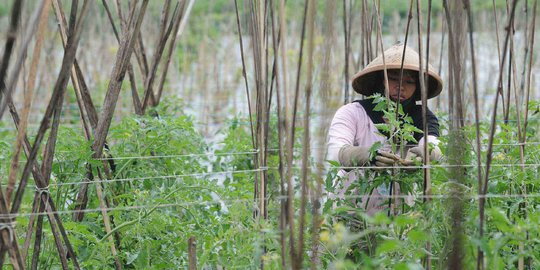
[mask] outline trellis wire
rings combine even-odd
[[[251,198],[246,199],[220,200],[199,201],[178,203],[156,204],[152,204],[116,207],[98,208],[91,208],[79,210],[59,210],[51,212],[50,213],[62,215],[84,212],[85,213],[107,211],[125,211],[146,209],[155,208],[183,207],[196,206],[207,206],[216,204],[251,203],[256,206],[258,204]],[[480,195],[476,194],[470,195],[465,195],[464,198],[476,200],[482,198],[501,199],[540,198],[540,193],[533,194],[490,194]],[[380,195],[372,194],[371,198],[397,198],[401,199],[410,198],[422,199],[426,198],[435,199],[446,199],[457,198],[454,196],[439,194],[433,194],[428,196],[424,195],[402,195]],[[0,215],[0,219],[13,219],[19,217],[25,217],[47,215],[48,213],[17,213],[15,214],[8,214]],[[339,197],[339,199],[360,199],[368,195],[354,195]],[[288,196],[275,196],[275,200],[287,200]],[[269,196],[265,199],[271,199]]]
[[[156,179],[164,180],[166,179],[179,178],[203,176],[209,176],[227,174],[234,174],[256,172],[274,170],[278,170],[278,167],[261,167],[257,169],[245,170],[238,170],[214,172],[208,172],[188,174],[170,175],[162,175],[142,177],[132,178],[111,179],[107,179],[87,181],[56,183],[52,183],[47,187],[56,187],[74,185],[78,185],[96,183],[106,183],[125,182],[140,181]],[[335,166],[330,169],[340,169],[363,170],[369,169],[376,171],[380,171],[388,169],[401,169],[405,171],[410,170],[414,170],[428,168],[445,168],[462,167],[473,168],[478,166],[476,165],[446,165],[443,164],[439,165],[432,165],[426,166],[422,165],[416,166],[387,166],[383,167],[375,166],[353,167]],[[526,164],[516,164],[513,163],[509,164],[492,164],[491,167],[516,167],[520,166],[529,167],[540,167],[540,163]],[[292,169],[301,169],[297,166],[293,166]],[[32,185],[28,185],[28,187],[36,187]],[[311,165],[312,168],[318,165]],[[71,175],[77,173],[69,173]],[[482,165],[484,168],[486,165]],[[63,173],[58,175],[64,175]]]
[[[88,181],[73,182],[61,183],[57,183],[51,184],[48,186],[59,186],[76,185],[96,183],[105,183],[122,182],[141,181],[155,179],[165,180],[165,179],[190,177],[205,176],[217,175],[226,174],[233,174],[253,172],[259,172],[268,170],[268,168],[261,167],[263,168],[248,170],[238,170],[215,172],[209,172],[188,174],[174,175],[149,176],[145,177],[133,178],[109,179],[94,180]]]

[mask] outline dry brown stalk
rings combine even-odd
[[[194,236],[191,236],[188,241],[188,258],[189,270],[195,270],[197,269],[197,265],[196,246],[196,240]]]
[[[255,149],[255,139],[253,126],[252,119],[252,114],[251,103],[250,94],[246,70],[244,51],[242,37],[242,31],[240,23],[237,0],[235,0],[235,6],[236,18],[239,36],[240,53],[242,62],[242,74],[244,79],[246,91],[248,108],[249,119],[251,135],[252,143],[252,144]]]
[[[157,104],[156,94],[154,93],[153,86],[159,64],[165,48],[165,46],[171,34],[173,27],[179,24],[182,16],[183,7],[186,1],[182,1],[182,7],[180,7],[180,2],[177,2],[174,12],[173,17],[166,28],[166,20],[162,19],[162,25],[160,28],[164,31],[161,31],[158,37],[158,44],[156,47],[149,72],[147,75],[145,83],[145,90],[142,103],[142,108],[143,114],[149,105],[152,106],[156,106]],[[167,12],[163,12],[161,17],[168,17]]]
[[[478,88],[476,68],[476,61],[475,54],[473,32],[474,32],[473,28],[474,24],[469,0],[463,0],[463,4],[467,13],[467,17],[469,37],[469,47],[471,55],[472,70],[473,82],[473,94],[474,102],[475,120],[476,146],[477,156],[476,154],[477,162],[477,175],[478,193],[481,194],[482,180],[481,153],[480,138],[479,115]],[[482,258],[478,255],[477,262],[477,269],[483,269],[483,262]],[[477,251],[479,255],[481,252],[480,247],[478,247]]]
[[[421,68],[423,67],[422,46],[422,30],[421,23],[422,19],[420,9],[420,1],[417,0],[417,20],[418,42],[420,58],[419,59],[419,77],[421,94],[422,112],[422,122],[424,137],[425,140],[423,149],[424,153],[428,153],[428,135],[429,137],[427,122],[427,98],[426,79],[423,75],[428,74],[429,64],[426,59],[425,71]],[[423,176],[424,180],[423,185],[423,192],[424,196],[431,196],[431,186],[430,169],[427,167],[430,163],[429,154],[426,154],[423,163],[426,167],[423,170]],[[424,262],[427,270],[431,269],[431,241],[427,241],[426,246],[427,254]],[[426,50],[429,51],[429,33],[428,31],[427,46]],[[429,203],[430,199],[424,199],[424,203]],[[428,14],[428,30],[429,28],[429,18],[430,14]],[[431,7],[431,0],[430,2],[430,9]],[[401,85],[401,78],[400,83]]]
[[[308,9],[307,16],[307,74],[305,90],[305,97],[303,145],[301,175],[301,199],[299,223],[299,235],[297,257],[298,262],[297,266],[303,269],[304,247],[304,237],[305,221],[306,207],[308,199],[307,195],[308,191],[308,178],[311,173],[309,164],[310,148],[310,122],[312,82],[313,72],[314,30],[315,5],[314,1],[307,1]]]
[[[186,7],[185,0],[182,4],[181,13],[182,15],[178,21],[175,25],[173,31],[173,35],[172,39],[169,43],[169,45],[165,59],[166,59],[162,65],[162,70],[161,75],[158,86],[156,96],[156,100],[157,104],[159,104],[163,92],[163,88],[166,77],[168,73],[168,69],[172,58],[172,53],[174,50],[177,40],[180,36],[188,20],[192,7],[194,3],[194,0],[190,0]]]
[[[320,229],[322,224],[321,213],[322,209],[321,205],[322,199],[324,168],[324,162],[326,150],[323,146],[316,150],[316,158],[317,162],[315,178],[315,186],[312,198],[312,228],[311,251],[311,261],[310,268],[313,270],[318,269],[320,264],[319,253],[319,249]],[[324,22],[322,32],[325,41],[323,45],[322,52],[320,83],[319,92],[321,100],[328,100],[331,94],[331,71],[332,48],[334,40],[334,29],[333,22],[335,14],[335,1],[328,1],[325,7]],[[325,141],[330,119],[323,120],[318,128],[318,136],[321,141]],[[330,113],[330,106],[322,106],[320,114],[326,115]]]
[[[344,103],[342,104],[346,104],[351,101],[349,95],[350,92],[349,87],[349,68],[350,64],[349,64],[351,44],[351,35],[352,13],[352,9],[351,5],[352,5],[351,1],[349,0],[347,5],[347,0],[343,0],[343,16],[344,38],[344,44],[345,48],[344,53],[344,81],[345,79],[344,86],[345,84],[344,93]],[[348,11],[347,9],[348,6]]]
[[[487,191],[489,176],[489,172],[492,159],[493,143],[494,134],[496,126],[496,122],[497,110],[499,98],[499,94],[497,94],[495,98],[494,108],[492,114],[489,137],[486,162],[486,169],[484,178],[481,189],[481,195],[485,195]],[[510,27],[514,19],[515,10],[517,2],[517,0],[513,0],[512,7],[508,21],[507,33],[503,49],[502,59],[500,65],[498,80],[498,92],[501,93],[503,72],[503,68],[506,58],[506,52],[508,44],[510,33]],[[480,226],[479,230],[480,238],[483,238],[483,230],[485,215],[484,211],[485,201],[485,197],[480,197],[479,202],[479,212]],[[477,260],[481,260],[479,270],[483,269],[483,251],[480,251],[478,255],[479,259]]]
[[[295,92],[293,103],[291,122],[289,129],[289,135],[287,141],[288,145],[287,148],[289,152],[286,156],[287,160],[287,208],[289,227],[289,233],[291,265],[292,269],[301,269],[301,265],[298,264],[300,254],[297,253],[296,245],[295,244],[296,240],[294,236],[294,232],[295,228],[294,223],[294,187],[292,179],[293,169],[293,153],[295,133],[295,127],[299,95],[302,62],[303,58],[303,50],[306,24],[308,7],[308,1],[305,2],[301,35],[300,40],[300,46],[298,64],[296,77]]]
[[[12,158],[10,171],[8,179],[8,186],[6,193],[7,206],[10,207],[11,195],[16,179],[18,168],[21,147],[26,131],[29,111],[31,106],[33,93],[34,92],[36,75],[42,46],[46,27],[46,23],[50,6],[50,1],[47,0],[43,2],[44,7],[41,12],[39,19],[36,42],[34,47],[31,65],[28,77],[28,86],[26,91],[24,94],[24,102],[19,129],[18,131]],[[23,252],[23,259],[25,256]]]
[[[273,0],[269,0],[270,10],[270,15],[272,31],[272,43],[274,52],[273,77],[272,75],[273,82],[275,78],[276,98],[277,107],[276,110],[278,125],[277,123],[278,155],[278,161],[279,163],[278,167],[280,190],[280,194],[283,198],[285,195],[285,187],[284,183],[285,179],[284,174],[284,168],[283,143],[282,106],[280,86],[280,72],[278,63],[280,42],[282,33],[280,28],[277,35],[275,32],[277,20],[274,17],[274,4]],[[281,268],[285,269],[287,266],[286,257],[286,248],[287,250],[286,241],[285,228],[286,204],[284,200],[280,200],[279,225],[280,242]]]
[[[100,158],[102,155],[106,137],[109,129],[116,104],[119,94],[120,88],[128,66],[134,43],[147,7],[148,1],[143,1],[139,9],[138,15],[136,17],[136,5],[133,6],[130,11],[130,18],[127,31],[123,31],[122,42],[118,51],[116,60],[110,80],[103,107],[102,115],[97,124],[94,134],[95,139],[92,147],[94,151],[94,158]],[[86,208],[88,183],[80,186],[75,209],[80,210]]]
[[[17,84],[21,71],[23,65],[26,59],[28,47],[30,42],[34,35],[38,26],[40,15],[44,8],[44,3],[42,2],[32,15],[28,29],[25,29],[24,34],[19,50],[18,56],[11,70],[11,73],[6,85],[0,87],[3,94],[0,98],[0,120],[2,117],[4,112],[12,98],[11,96]]]
[[[142,106],[141,101],[139,97],[137,88],[136,83],[135,74],[133,68],[133,64],[132,66],[131,61],[128,68],[128,74],[130,82],[134,110],[137,115],[143,115]],[[106,0],[102,0],[102,3],[104,7],[111,26],[114,34],[118,43],[120,44],[120,38],[109,7]]]
[[[12,7],[10,18],[10,23],[7,34],[6,42],[4,47],[4,51],[2,59],[0,63],[0,99],[1,104],[4,98],[4,93],[6,86],[4,81],[7,74],[8,68],[16,38],[17,37],[18,25],[19,24],[23,1],[15,1]],[[2,118],[2,114],[0,114],[0,119]]]
[[[34,178],[38,187],[47,191],[40,196],[45,204],[45,210],[47,210],[53,234],[63,267],[68,268],[67,264],[66,255],[60,235],[61,234],[76,269],[79,268],[75,255],[59,218],[52,214],[54,207],[53,203],[48,194],[46,181],[37,168],[36,164],[34,164],[38,149],[40,145],[52,115],[55,110],[61,110],[61,102],[67,84],[69,71],[74,60],[77,47],[83,22],[88,10],[88,1],[84,1],[83,7],[80,12],[80,16],[78,20],[74,20],[71,34],[65,52],[59,76],[55,84],[52,97],[38,131],[34,145],[31,147],[25,143],[25,151],[27,155],[27,162],[23,172],[23,175],[12,206],[11,213],[17,213],[22,199],[22,195],[26,186],[30,170],[35,174]],[[19,126],[19,122],[18,115],[11,101],[9,104],[16,126]],[[3,258],[3,251],[0,257]],[[50,171],[47,167],[45,171]]]

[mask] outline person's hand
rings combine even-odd
[[[338,155],[339,161],[341,165],[346,167],[363,166],[370,161],[370,147],[348,145],[344,145],[340,150]]]
[[[375,153],[378,154],[374,157],[373,161],[375,166],[380,167],[390,167],[392,166],[400,160],[399,156],[396,155],[389,151],[379,150]]]
[[[412,162],[414,164],[415,161],[419,161],[421,162],[423,161],[425,156],[424,151],[424,147],[422,144],[421,146],[417,146],[410,148],[407,152],[406,159],[405,157],[406,162]],[[430,151],[430,158],[429,156],[430,161],[439,161],[441,160],[443,156],[441,151],[437,146],[433,146]]]
[[[389,151],[379,150],[375,152],[372,158],[370,152],[370,147],[358,146],[345,145],[340,149],[339,156],[339,160],[340,164],[346,167],[363,166],[367,165],[372,164],[378,167],[388,167],[392,166],[400,160],[398,156]]]

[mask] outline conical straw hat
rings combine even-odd
[[[369,96],[384,88],[383,83],[384,78],[383,73],[384,68],[382,55],[379,55],[362,70],[353,76],[352,81],[353,89],[358,93],[367,96]],[[400,69],[401,65],[404,46],[403,44],[397,44],[388,49],[384,53],[386,66],[387,70],[392,69]],[[442,81],[440,77],[432,66],[428,64],[428,70],[427,75],[429,75],[428,92],[428,99],[433,98],[441,93],[443,86]],[[409,47],[406,47],[405,54],[405,60],[403,64],[403,69],[406,70],[419,71],[420,61],[418,53]],[[421,99],[419,94],[415,96],[417,100]],[[423,65],[425,65],[425,59],[423,59]],[[418,93],[421,89],[417,89]]]

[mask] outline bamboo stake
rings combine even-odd
[[[94,129],[97,123],[97,113],[88,92],[84,79],[75,59],[74,67],[71,70],[71,77],[74,87],[80,109],[86,137],[90,141],[92,129]],[[55,12],[59,22],[59,29],[64,46],[66,46],[67,40],[66,20],[60,3],[56,0],[54,2]],[[87,165],[87,179],[93,179],[92,170],[90,165]],[[83,216],[79,214],[75,214],[73,218],[77,221],[82,221]],[[104,161],[104,166],[107,171],[107,164],[114,168],[114,163],[108,163]],[[107,224],[109,220],[108,216],[104,215],[104,222]],[[89,118],[89,124],[84,117],[85,114]],[[31,236],[31,231],[29,235],[27,233],[27,238]],[[114,256],[116,261],[118,261],[117,256]],[[48,178],[48,173],[44,173]],[[113,254],[116,254],[115,250],[113,250]],[[104,203],[100,200],[103,198],[99,198],[101,203]],[[119,237],[116,233],[115,237]]]
[[[500,46],[499,29],[499,25],[497,13],[495,0],[492,0],[493,13],[495,22],[495,27],[496,39],[498,56],[499,64],[499,68],[502,69],[501,52]],[[499,92],[496,94],[500,94],[501,96],[503,108],[503,113],[505,113],[507,109],[503,93],[503,91],[502,80],[500,85],[497,86]]]
[[[315,177],[316,181],[314,194],[312,200],[312,217],[311,262],[310,269],[314,270],[318,269],[320,264],[319,251],[320,228],[322,224],[321,216],[321,207],[323,184],[325,149],[322,147],[317,150],[317,165]],[[328,1],[325,7],[324,22],[322,32],[325,41],[323,45],[322,53],[320,83],[319,91],[321,100],[327,100],[331,95],[331,55],[334,38],[334,29],[333,24],[335,12],[335,1]],[[329,119],[321,121],[318,131],[318,137],[324,140],[326,136],[329,125]],[[320,115],[327,115],[330,110],[330,106],[321,106],[322,111]]]
[[[240,53],[242,62],[242,74],[244,79],[246,91],[248,108],[249,119],[251,135],[252,144],[255,149],[255,141],[254,130],[252,120],[251,98],[250,98],[248,81],[246,71],[244,52],[242,37],[242,31],[240,23],[238,8],[237,0],[235,0],[235,7],[237,24],[239,36]]]
[[[85,1],[82,8],[80,19],[73,22],[72,33],[69,44],[66,48],[66,51],[59,77],[55,85],[51,102],[48,107],[40,127],[36,141],[30,152],[27,163],[23,172],[23,176],[17,192],[11,212],[15,214],[18,210],[28,177],[29,172],[35,159],[39,145],[43,136],[49,120],[52,115],[52,112],[56,110],[56,118],[59,117],[63,97],[63,93],[67,84],[67,77],[68,71],[74,60],[82,25],[82,21],[87,13],[88,7],[88,1]],[[51,227],[59,253],[63,268],[67,268],[67,264],[66,255],[63,248],[57,228],[57,226],[64,236],[66,232],[58,224],[53,216],[50,216]],[[68,241],[65,239],[68,251],[73,257],[74,266],[78,269],[78,265],[71,247]],[[55,137],[54,130],[51,134],[52,141],[48,141],[49,149],[54,143]],[[46,205],[49,211],[52,212],[50,205]],[[71,9],[76,10],[75,2]],[[48,196],[43,201],[51,200]],[[39,181],[46,181],[46,179],[39,179]],[[58,104],[58,108],[53,107]],[[44,188],[43,183],[40,188]]]
[[[136,114],[139,115],[143,115],[142,106],[141,101],[139,97],[134,73],[133,66],[130,61],[128,69],[128,74],[130,82],[132,93],[132,97],[134,109]],[[121,41],[115,24],[111,13],[107,3],[106,0],[102,0],[102,3],[104,7],[108,17],[118,44],[120,44]]]
[[[17,36],[18,26],[20,19],[23,1],[15,1],[12,7],[10,15],[10,23],[7,34],[6,41],[4,48],[4,52],[0,66],[0,81],[3,85],[0,85],[0,93],[3,94],[6,87],[4,84],[5,79],[8,69],[14,44]],[[2,102],[5,95],[0,95],[0,105]],[[0,114],[0,121],[2,117],[2,114]]]
[[[172,31],[173,25],[179,23],[182,13],[180,6],[180,2],[177,2],[175,8],[173,17],[167,26],[166,31],[162,31],[158,37],[158,44],[156,47],[149,72],[145,82],[145,90],[142,105],[142,109],[143,113],[144,113],[148,105],[153,106],[158,105],[154,102],[156,102],[156,95],[153,89],[153,84],[156,77],[157,69],[159,65],[166,44],[169,38]],[[164,24],[167,22],[162,19],[162,23]],[[165,24],[161,28],[165,30]],[[161,16],[166,17],[166,13]]]
[[[100,158],[102,153],[106,135],[109,129],[121,86],[134,45],[137,36],[145,13],[148,2],[148,0],[144,0],[141,4],[138,15],[134,19],[134,12],[130,19],[128,31],[125,32],[122,38],[122,43],[118,52],[115,64],[104,102],[102,115],[99,120],[95,132],[95,140],[93,146],[95,153],[93,157]]]
[[[426,168],[423,169],[424,186],[423,191],[424,196],[431,196],[431,186],[430,169],[427,167],[430,163],[430,156],[428,148],[428,137],[429,135],[427,123],[427,93],[426,82],[429,82],[429,74],[426,79],[423,74],[428,74],[429,67],[429,63],[426,59],[425,71],[421,68],[423,67],[422,44],[422,34],[420,5],[420,1],[417,0],[417,19],[419,55],[419,75],[422,109],[422,123],[424,135],[424,148],[423,146],[424,156],[423,163]],[[427,240],[426,246],[427,254],[425,260],[426,269],[431,269],[431,242]],[[428,14],[428,36],[427,41],[426,54],[429,54],[429,20],[430,14]],[[430,199],[424,199],[424,203],[429,203]],[[430,1],[429,9],[431,10],[431,0]],[[400,85],[402,80],[400,79]]]
[[[20,269],[24,269],[24,262],[20,253],[16,239],[17,236],[14,230],[13,225],[14,218],[0,220],[2,228],[0,230],[1,237],[2,247],[8,249],[10,257],[11,263],[13,264],[13,268],[17,270]],[[3,190],[0,185],[0,214],[5,216],[9,216],[5,198]],[[2,262],[0,266],[3,266],[3,253],[1,258]]]
[[[34,244],[34,248],[32,256],[31,267],[32,270],[37,270],[38,266],[39,256],[41,248],[41,242],[43,234],[43,230],[42,228],[44,216],[39,214],[37,222],[36,235]],[[45,204],[40,201],[42,200],[38,200],[39,207],[39,211],[40,213],[45,211]],[[27,252],[26,241],[25,242],[25,253]],[[30,242],[28,239],[28,246]]]
[[[307,44],[307,70],[305,102],[304,121],[303,148],[301,174],[301,203],[300,210],[299,233],[299,246],[297,254],[298,256],[298,267],[303,269],[304,246],[305,215],[306,211],[308,187],[308,174],[310,174],[308,157],[310,156],[310,121],[312,84],[313,68],[314,34],[314,19],[316,11],[314,1],[308,0],[307,3],[308,7],[307,28],[307,35],[308,39]]]
[[[3,100],[0,96],[0,121],[7,106],[7,105],[11,100],[11,96],[13,91],[16,86],[22,67],[26,59],[27,54],[27,50],[30,42],[36,31],[39,22],[40,16],[44,8],[44,2],[42,2],[32,15],[30,26],[26,29],[25,33],[26,32],[19,49],[19,53],[14,65],[11,71],[11,75],[7,81],[7,85],[1,87],[0,92],[3,92]],[[4,78],[3,76],[0,78]]]
[[[534,39],[536,15],[537,7],[538,0],[535,0],[533,10],[533,16],[531,24],[530,42],[528,48],[530,48],[529,63],[528,67],[527,82],[527,87],[525,97],[525,101],[523,130],[520,140],[523,145],[520,146],[521,160],[523,164],[523,156],[525,152],[525,145],[527,138],[526,132],[527,128],[528,118],[528,105],[530,96],[531,80],[532,66],[534,49]],[[529,269],[532,263],[532,258],[528,257],[527,266]],[[522,182],[522,191],[525,196],[527,192],[526,187]],[[526,240],[529,240],[529,233],[530,232],[526,231]],[[527,205],[526,199],[523,204],[523,208],[526,209]],[[521,252],[524,248],[521,242],[520,246]],[[523,165],[522,168],[523,171]]]
[[[195,270],[197,269],[197,265],[196,246],[196,240],[194,236],[191,236],[188,241],[188,256],[189,270]]]
[[[34,226],[36,217],[35,215],[32,215],[29,219],[28,225],[25,236],[25,240],[24,240],[22,252],[21,252],[23,260],[25,260],[28,253],[28,250],[30,246],[31,242],[32,235],[34,230]],[[35,195],[34,198],[32,206],[32,213],[42,213],[44,210],[44,204],[41,203],[40,196]],[[38,234],[36,229],[36,240],[34,241],[38,241]],[[36,248],[34,245],[34,255],[36,252]],[[43,215],[39,215],[38,218],[41,217],[43,218]],[[43,221],[41,221],[42,225]]]
[[[481,191],[481,195],[485,195],[487,191],[489,176],[489,171],[492,159],[493,143],[496,121],[497,110],[499,95],[496,95],[495,100],[494,107],[492,115],[491,123],[488,146],[486,161],[486,170]],[[517,2],[517,0],[514,0],[513,2],[511,11],[508,23],[507,33],[503,49],[503,52],[506,52],[507,48],[511,29],[510,28],[514,19],[515,10]],[[480,226],[479,230],[480,238],[482,239],[484,235],[483,229],[484,225],[484,212],[485,198],[481,197],[479,200],[479,210]],[[498,79],[499,91],[501,91],[502,83],[502,78],[503,70],[502,68],[504,65],[506,57],[506,53],[503,53],[502,57]],[[477,255],[483,260],[483,250]],[[481,262],[481,266],[484,264]]]
[[[475,110],[475,123],[476,141],[477,157],[477,169],[478,193],[481,194],[482,180],[481,152],[480,139],[481,138],[479,122],[479,115],[478,88],[476,68],[476,62],[474,45],[473,30],[474,23],[469,0],[463,0],[463,4],[467,13],[469,34],[469,44],[471,56],[472,69],[473,81],[473,94]],[[483,269],[483,254],[479,246],[477,249],[478,254],[482,253],[482,257],[479,255],[477,258],[477,269]]]
[[[117,55],[115,64],[104,102],[102,115],[99,119],[94,134],[95,139],[92,147],[94,150],[93,158],[101,158],[105,141],[119,94],[120,89],[129,61],[137,33],[139,33],[140,26],[148,3],[148,0],[142,2],[137,16],[135,16],[135,4],[130,11],[130,18],[128,30],[124,32],[121,45]],[[80,186],[75,209],[80,210],[86,208],[86,194],[88,185],[87,183]]]
[[[292,269],[300,269],[302,265],[298,265],[299,260],[296,248],[295,249],[294,224],[294,187],[292,179],[293,167],[292,169],[293,158],[293,154],[295,131],[296,116],[299,96],[299,90],[302,61],[305,32],[308,6],[308,2],[306,0],[304,7],[304,12],[301,35],[299,56],[296,79],[295,93],[292,111],[291,123],[289,127],[289,131],[288,146],[289,152],[287,156],[287,179],[288,183],[287,190],[287,204],[289,227],[289,235],[291,259],[291,263]]]
[[[49,123],[52,114],[60,99],[64,94],[68,79],[69,70],[74,60],[75,54],[80,36],[80,30],[82,27],[82,21],[86,15],[88,6],[87,2],[86,0],[81,13],[81,17],[78,22],[71,35],[66,50],[59,76],[54,88],[50,103],[47,107],[45,114],[38,130],[38,133],[35,139],[35,142],[30,151],[17,192],[12,209],[18,209],[29,174],[37,155],[38,149]],[[17,120],[17,127],[18,125],[18,118]]]
[[[183,30],[187,22],[193,6],[195,0],[190,0],[190,1],[185,9],[185,2],[182,2],[182,9],[181,13],[182,15],[179,21],[175,26],[173,32],[174,35],[171,42],[169,42],[169,46],[167,51],[166,60],[163,66],[161,77],[159,81],[159,85],[157,90],[156,99],[157,104],[159,104],[162,95],[164,82],[167,75],[169,66],[172,58],[172,53],[174,50],[177,40],[183,32]]]
[[[288,88],[288,83],[287,60],[287,27],[285,17],[286,16],[285,9],[285,0],[279,0],[279,28],[282,35],[282,41],[280,47],[280,52],[282,76],[282,89],[284,100],[284,131],[287,132],[290,125],[289,121],[291,113],[291,109],[290,108],[291,104],[290,95]],[[286,137],[283,138],[287,141]]]
[[[118,256],[112,233],[110,232],[112,231],[111,226],[111,221],[108,214],[106,209],[109,208],[105,202],[105,197],[104,199],[103,191],[101,185],[101,183],[95,183],[96,191],[100,204],[101,212],[103,217],[105,229],[106,233],[109,235],[108,239],[110,244],[110,248],[115,261],[116,270],[117,269],[122,269],[122,263],[118,257]]]
[[[274,53],[274,67],[273,71],[276,77],[275,79],[276,89],[275,93],[277,106],[276,110],[277,114],[277,120],[278,158],[278,170],[280,181],[279,180],[280,188],[280,194],[283,198],[286,196],[284,183],[285,179],[284,168],[283,139],[282,139],[284,132],[283,133],[282,106],[282,95],[280,89],[280,82],[278,61],[281,43],[280,42],[282,33],[280,28],[276,39],[275,29],[276,19],[274,19],[273,7],[270,11],[272,31],[272,37]],[[287,266],[286,259],[286,237],[285,233],[286,213],[286,205],[285,200],[280,200],[279,225],[280,242],[281,268],[285,270]],[[273,0],[269,0],[269,6],[274,7]],[[271,99],[272,94],[271,94],[269,99]]]
[[[343,104],[346,104],[350,102],[349,93],[349,69],[350,49],[350,45],[351,41],[350,40],[351,36],[350,34],[351,30],[350,27],[351,21],[350,17],[347,12],[347,0],[343,0],[343,16],[344,38],[344,43],[345,49],[344,60],[344,100]],[[351,4],[350,0],[349,1],[349,10],[351,9],[350,4]]]
[[[448,256],[447,267],[450,269],[462,269],[463,265],[463,207],[464,203],[463,194],[463,177],[465,173],[464,169],[461,165],[463,161],[465,151],[464,147],[465,143],[465,139],[463,131],[463,110],[461,106],[462,101],[461,94],[464,88],[462,80],[462,71],[465,60],[462,53],[462,43],[465,32],[462,17],[463,2],[453,2],[453,5],[449,7],[448,1],[444,1],[443,4],[448,26],[449,38],[449,80],[451,84],[449,92],[449,105],[451,121],[449,130],[448,161],[451,165],[454,164],[459,167],[454,167],[449,170],[449,175],[452,185],[450,190],[452,198],[449,213],[451,217],[451,231],[449,245],[450,250]]]
[[[6,193],[7,206],[10,207],[11,196],[14,186],[18,169],[21,146],[26,132],[29,111],[32,103],[33,91],[34,93],[36,75],[43,41],[46,27],[46,23],[50,6],[50,0],[45,0],[43,4],[44,7],[40,14],[39,19],[36,42],[34,47],[31,66],[28,77],[28,85],[27,90],[24,94],[24,103],[21,118],[21,120],[14,148]]]
[[[75,269],[79,269],[75,254],[66,233],[58,214],[53,214],[56,210],[54,203],[50,197],[50,196],[41,195],[39,197],[43,204],[48,205],[45,208],[52,227],[53,236],[57,237],[59,230],[60,232],[65,243],[69,255],[73,262]],[[38,189],[45,191],[46,184],[39,168],[35,163],[32,167],[32,173]],[[17,111],[12,102],[8,103],[11,114],[16,127],[19,128],[19,117]],[[29,141],[25,135],[24,144],[23,146],[26,156],[29,157],[32,148]],[[10,213],[14,214],[18,212],[20,204],[20,201],[15,198]],[[3,265],[3,258],[6,250],[2,249],[0,253],[0,265]],[[23,184],[20,184],[19,187],[20,189]],[[57,226],[58,230],[55,230]],[[44,193],[40,191],[39,193]]]

